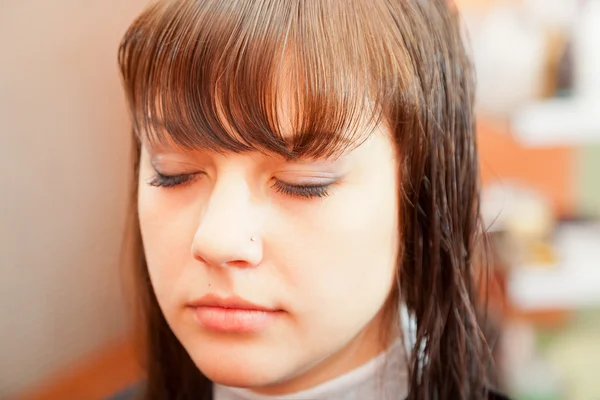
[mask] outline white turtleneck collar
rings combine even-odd
[[[402,342],[399,338],[389,349],[361,366],[338,377],[306,390],[287,395],[277,396],[271,396],[258,394],[248,389],[234,388],[217,384],[213,385],[214,400],[332,400],[397,399],[405,398],[408,394],[408,385],[405,352]]]

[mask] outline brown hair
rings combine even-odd
[[[405,303],[417,324],[416,342],[409,360],[410,399],[468,399],[484,397],[489,353],[476,317],[474,256],[481,236],[477,161],[473,109],[474,82],[472,68],[462,43],[457,14],[442,0],[174,0],[156,2],[143,12],[127,31],[120,48],[119,60],[134,126],[136,172],[141,139],[160,142],[168,139],[183,147],[235,152],[254,150],[274,152],[289,158],[331,156],[361,142],[377,124],[383,121],[390,126],[401,161],[400,252],[398,263],[398,288],[393,292],[394,305]],[[145,396],[149,399],[194,399],[211,397],[211,381],[202,376],[168,326],[158,306],[149,278],[134,213],[138,256],[135,273],[146,347],[147,378]],[[278,114],[282,84],[292,85],[291,106],[295,113],[291,136],[282,135]]]

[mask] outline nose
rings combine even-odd
[[[253,204],[249,188],[241,179],[233,182],[231,178],[228,182],[220,182],[215,185],[207,202],[203,208],[197,228],[192,243],[192,254],[195,259],[209,266],[231,268],[249,268],[259,265],[263,257],[262,239],[259,231],[261,210],[257,205]]]

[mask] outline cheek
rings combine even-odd
[[[317,212],[297,219],[286,229],[294,231],[280,237],[294,239],[283,239],[278,248],[287,249],[282,264],[286,266],[285,273],[295,298],[304,300],[298,306],[298,313],[313,322],[317,320],[322,324],[337,324],[342,327],[366,322],[380,310],[388,296],[395,280],[398,243],[398,227],[395,185],[388,184],[395,181],[391,175],[386,185],[370,185],[368,191],[363,187],[357,187],[353,190],[341,191],[327,200]]]
[[[179,287],[184,273],[184,268],[189,262],[191,255],[191,248],[194,231],[194,225],[189,222],[194,220],[193,210],[188,210],[180,204],[176,207],[167,199],[160,195],[161,192],[140,186],[138,193],[138,208],[140,227],[145,253],[149,275],[158,300],[162,308],[167,305],[176,303],[175,293],[173,289]]]

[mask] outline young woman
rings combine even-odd
[[[147,8],[128,30],[121,45],[119,59],[135,132],[137,228],[140,256],[135,272],[146,348],[146,376],[135,394],[146,399],[477,399],[490,397],[488,377],[489,353],[477,319],[477,257],[482,231],[479,213],[478,171],[474,127],[472,66],[466,54],[455,12],[442,0],[160,0]]]

